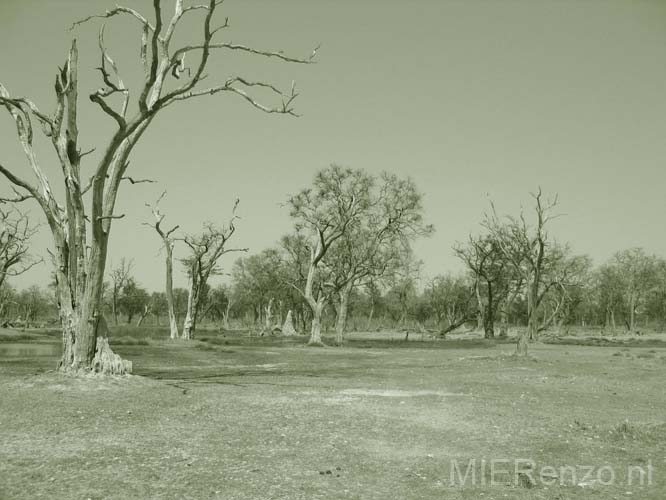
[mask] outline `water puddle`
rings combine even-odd
[[[18,358],[41,357],[56,357],[61,355],[61,345],[57,343],[43,342],[33,342],[29,343],[23,342],[4,342],[0,344],[0,359],[5,358]]]

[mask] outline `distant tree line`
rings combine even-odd
[[[180,237],[159,227],[164,218],[157,204],[151,206],[156,222],[147,224],[158,230],[167,255],[167,286],[163,291],[149,292],[132,276],[132,260],[123,258],[107,273],[102,292],[103,311],[111,324],[170,326],[173,338],[179,336],[176,324],[183,324],[183,338],[192,338],[197,323],[224,329],[242,329],[261,334],[278,332],[289,312],[296,331],[310,335],[310,343],[322,343],[321,332],[335,332],[335,343],[343,343],[345,331],[395,329],[445,336],[451,331],[481,331],[486,338],[507,337],[511,328],[515,328],[519,353],[526,354],[528,342],[546,331],[565,334],[573,327],[639,332],[648,328],[663,329],[666,325],[666,260],[636,247],[621,251],[596,268],[588,256],[575,254],[569,245],[552,238],[551,223],[557,216],[558,198],[546,198],[540,190],[532,195],[532,207],[515,215],[498,215],[494,205],[480,218],[479,231],[456,243],[452,250],[465,268],[461,273],[424,277],[411,245],[415,239],[431,235],[433,227],[425,223],[421,195],[412,181],[387,174],[376,175],[334,165],[317,173],[312,184],[286,199],[295,226],[272,247],[237,259],[232,265],[225,284],[210,284],[213,277],[222,274],[221,260],[228,252],[248,250],[226,246],[235,231],[237,200],[226,226],[205,223],[202,233]],[[22,213],[3,212],[4,222],[0,267],[3,271],[0,287],[0,321],[25,327],[58,323],[55,283],[45,291],[35,287],[22,291],[13,289],[7,278],[24,272],[37,262],[27,253],[28,241],[34,230]],[[189,252],[181,261],[189,288],[172,288],[172,251],[177,241]]]

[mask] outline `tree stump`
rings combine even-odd
[[[282,334],[285,336],[293,336],[297,334],[297,333],[293,325],[292,315],[292,311],[290,310],[289,310],[286,318],[282,328]]]

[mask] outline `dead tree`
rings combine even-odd
[[[16,209],[11,209],[7,210],[0,208],[0,287],[4,284],[7,278],[18,276],[26,272],[42,261],[33,259],[29,253],[29,243],[31,238],[37,232],[37,228],[31,224],[27,216]]]
[[[521,356],[527,356],[529,340],[536,338],[539,328],[537,312],[548,289],[548,285],[545,281],[545,270],[549,263],[552,244],[549,240],[548,223],[558,215],[553,213],[558,203],[557,196],[549,200],[544,200],[540,187],[537,193],[533,194],[535,222],[532,226],[528,223],[522,210],[518,218],[507,216],[505,221],[501,221],[493,208],[492,215],[487,216],[484,225],[490,232],[507,260],[526,287],[528,327],[526,331],[519,334],[517,344],[517,354]]]
[[[220,273],[218,263],[222,256],[231,252],[246,252],[248,248],[239,248],[229,249],[225,246],[235,232],[236,210],[240,200],[236,200],[232,212],[231,219],[226,227],[218,227],[210,223],[205,224],[204,230],[201,234],[187,236],[181,240],[189,247],[191,252],[190,256],[182,260],[185,265],[188,277],[188,297],[186,317],[184,321],[182,339],[192,339],[196,329],[198,314],[205,298],[209,277]]]
[[[59,367],[64,371],[95,370],[115,373],[119,362],[110,367],[93,365],[97,345],[98,327],[102,313],[102,290],[109,238],[113,220],[124,216],[116,210],[116,199],[123,181],[137,182],[128,176],[130,155],[147,129],[162,110],[191,99],[223,93],[235,94],[257,109],[267,113],[295,114],[292,105],[297,95],[294,85],[286,93],[266,81],[254,81],[235,73],[217,85],[202,86],[213,53],[238,52],[292,63],[312,63],[316,50],[307,58],[292,58],[279,51],[268,51],[216,39],[229,27],[228,18],[215,26],[215,14],[223,0],[207,0],[205,4],[186,6],[184,0],[175,0],[174,14],[165,17],[160,0],[153,0],[152,19],[131,8],[118,5],[102,14],[90,16],[75,23],[72,27],[97,19],[127,19],[137,24],[142,35],[139,52],[144,69],[143,83],[136,89],[130,89],[121,78],[119,67],[111,56],[104,41],[104,24],[99,32],[100,65],[98,69],[103,84],[88,96],[114,123],[115,129],[100,149],[101,155],[88,181],[81,176],[81,162],[87,152],[82,152],[79,142],[78,85],[78,51],[76,39],[72,43],[67,58],[55,77],[56,106],[53,115],[42,112],[32,100],[10,92],[0,84],[0,103],[15,121],[18,137],[36,180],[31,182],[14,166],[8,168],[0,163],[0,172],[16,189],[16,201],[33,198],[44,213],[53,238],[59,313],[63,331],[63,353]],[[58,199],[37,157],[33,124],[38,124],[55,150],[64,186],[64,196]],[[173,45],[180,20],[202,14],[203,38],[177,47]],[[258,90],[275,95],[280,103],[274,107],[263,104],[249,93]],[[192,68],[185,68],[185,56],[200,54]]]
[[[113,268],[110,275],[112,291],[111,302],[112,313],[114,320],[114,324],[118,326],[118,305],[121,291],[128,282],[131,277],[131,271],[133,264],[132,259],[128,260],[123,257],[117,267]]]
[[[154,222],[145,224],[155,229],[155,230],[160,237],[165,251],[166,278],[165,289],[170,328],[170,339],[177,339],[179,335],[175,312],[173,292],[173,252],[175,241],[173,234],[180,226],[177,225],[166,231],[160,226],[164,220],[165,215],[160,212],[159,204],[165,195],[166,191],[160,195],[154,205],[145,204],[150,208],[154,218]]]

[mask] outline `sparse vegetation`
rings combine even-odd
[[[72,2],[0,1],[0,49],[3,53],[0,138],[0,500],[67,499],[272,499],[621,500],[664,500],[666,489],[666,256],[651,253],[664,250],[662,220],[664,139],[663,54],[666,2],[633,2],[630,7],[576,2],[407,2],[228,2],[224,0],[134,0],[87,16]],[[293,105],[301,92],[282,65],[301,66],[312,92],[305,101],[306,120],[270,121],[265,115],[300,117]],[[302,43],[295,30],[325,40],[326,63],[315,66],[319,46],[298,57],[287,54]],[[218,95],[237,99],[221,108],[198,107],[199,98]],[[58,36],[70,6],[80,18]],[[258,47],[278,34],[285,50]],[[136,185],[159,185],[157,192],[126,193]],[[248,106],[260,112],[257,122],[243,118]],[[45,108],[44,89],[51,89],[52,107]],[[59,66],[52,57],[69,48]],[[575,221],[565,230],[558,220]],[[164,110],[181,106],[178,116]]]

